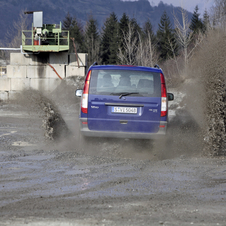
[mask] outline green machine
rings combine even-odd
[[[28,11],[30,12],[25,12],[25,14],[33,14],[33,17],[32,30],[23,30],[22,33],[22,51],[25,52],[55,52],[68,51],[69,49],[69,31],[63,30],[62,29],[62,25],[60,21],[60,24],[43,24],[43,12],[41,11]]]

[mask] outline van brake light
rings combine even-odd
[[[85,84],[83,90],[83,94],[81,100],[81,111],[86,114],[88,113],[88,98],[89,88],[90,80],[91,70],[90,70],[87,75],[85,82]]]
[[[165,81],[164,77],[162,73],[160,73],[161,81],[161,117],[163,117],[167,115],[167,93],[166,88]]]

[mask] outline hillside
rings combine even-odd
[[[84,24],[89,19],[89,15],[93,15],[97,19],[100,29],[104,22],[111,12],[115,12],[119,20],[124,12],[131,18],[136,18],[137,22],[142,26],[149,18],[152,23],[154,30],[157,30],[160,19],[164,10],[165,10],[173,23],[173,12],[178,13],[180,9],[171,5],[165,4],[161,2],[158,6],[151,6],[149,0],[128,1],[124,2],[121,0],[66,0],[38,0],[34,1],[28,0],[0,0],[0,12],[1,18],[0,23],[1,29],[0,38],[0,42],[5,44],[10,40],[6,40],[6,32],[11,29],[12,29],[14,21],[18,21],[19,13],[25,11],[35,11],[42,10],[44,13],[44,23],[47,24],[58,23],[63,20],[68,12],[73,16],[74,16]],[[190,19],[192,14],[188,13]],[[32,17],[30,16],[31,24],[32,22]]]

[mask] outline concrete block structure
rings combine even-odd
[[[85,72],[86,72],[86,68],[85,67],[81,67],[79,68],[75,66],[69,65],[67,66],[66,67],[66,77],[75,76],[84,76]]]
[[[20,91],[25,89],[29,89],[30,87],[30,79],[24,78],[13,78],[12,80],[11,78],[10,85],[10,90],[8,91]]]
[[[27,89],[31,89],[47,91],[52,92],[61,82],[61,78],[64,79],[68,78],[72,76],[85,76],[87,68],[87,54],[85,53],[78,54],[78,62],[76,55],[72,53],[68,55],[68,52],[59,52],[57,53],[50,52],[46,53],[32,54],[10,53],[10,63],[7,67],[7,77],[0,77],[0,99],[11,98],[13,93]],[[79,67],[77,66],[79,61]]]
[[[71,53],[70,55],[69,53],[69,66],[74,66],[78,67],[78,63],[79,61],[79,66],[82,67],[86,67],[87,65],[87,59],[88,55],[85,53],[79,53],[78,56],[78,61],[76,55],[76,54]]]
[[[66,65],[52,65],[56,71],[62,79],[66,78]],[[58,76],[50,66],[47,66],[46,68],[47,72],[46,70],[46,77],[44,78],[50,78],[52,79],[59,78]],[[85,74],[81,75],[81,76],[85,76],[83,75]]]
[[[4,91],[10,91],[11,89],[10,84],[11,86],[11,79],[10,79],[6,77],[2,77],[4,78],[0,78],[0,91],[6,92]]]
[[[49,78],[53,79],[57,78],[59,79],[58,75],[54,72],[54,70],[48,65],[44,65],[46,66],[27,66],[26,74],[26,78],[37,79],[49,79]],[[60,76],[63,80],[66,77],[65,72],[65,65],[55,65],[54,68],[56,71]]]
[[[42,56],[40,54],[38,58],[38,54],[27,54],[15,53],[11,53],[10,56],[10,65],[16,65],[20,66],[35,65],[35,66],[42,65],[42,60],[38,59],[42,57],[43,57],[43,53]]]
[[[7,65],[7,77],[10,78],[26,78],[26,67],[28,66],[20,65],[22,66],[16,65]]]
[[[66,52],[60,52],[58,53],[51,53],[49,56],[49,63],[53,65],[68,65],[69,58],[69,54]]]
[[[1,101],[5,101],[9,100],[9,92],[7,91],[0,91],[0,101],[3,100]]]
[[[30,79],[29,88],[42,91],[51,91],[57,88],[58,85],[60,85],[61,81],[60,79],[56,79],[50,78],[52,79]]]

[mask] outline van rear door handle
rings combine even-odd
[[[121,106],[136,107],[144,107],[144,105],[142,104],[136,104],[122,103],[105,103],[106,106]]]

